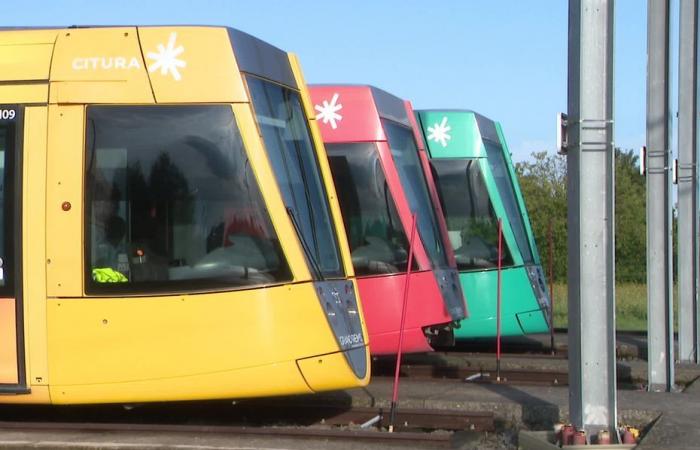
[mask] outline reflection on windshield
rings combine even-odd
[[[268,154],[286,206],[290,209],[302,235],[305,245],[310,249],[308,257],[316,260],[308,262],[313,266],[317,266],[324,277],[338,277],[343,275],[335,232],[333,228],[326,192],[320,176],[320,170],[298,93],[287,88],[248,75],[247,80],[257,119]]]
[[[94,106],[87,109],[86,163],[86,212],[87,226],[86,247],[87,286],[90,291],[98,292],[124,291],[128,292],[173,291],[248,285],[262,285],[292,279],[249,162],[231,108],[223,105],[179,105],[175,106]]]
[[[515,192],[501,147],[486,141],[485,145],[487,153],[487,159],[495,180],[507,216],[510,223],[519,249],[525,264],[532,263],[534,259],[532,253],[528,239],[522,215],[515,196]]]
[[[386,120],[382,120],[383,127],[388,137],[389,144],[399,175],[400,180],[412,211],[417,214],[417,225],[419,233],[434,268],[444,268],[448,266],[445,247],[438,225],[438,221],[428,189],[427,183],[419,157],[413,134],[410,129]]]
[[[340,204],[351,251],[353,264],[357,275],[385,274],[403,272],[407,270],[408,242],[387,184],[375,143],[354,143],[352,144],[327,144],[326,146]]]
[[[436,177],[441,203],[446,219],[449,237],[454,250],[459,270],[490,269],[498,266],[498,222],[485,185],[478,161],[473,159],[433,159],[431,163]],[[505,244],[503,250],[502,265],[507,266],[512,265],[512,258]]]

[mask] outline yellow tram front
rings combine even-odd
[[[369,375],[366,333],[338,204],[297,58],[244,33],[217,27],[113,27],[30,30],[0,30],[0,145],[2,168],[2,235],[0,253],[0,395],[0,402],[67,403],[135,402],[284,395],[366,385]]]

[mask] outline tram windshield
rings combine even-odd
[[[100,293],[116,290],[135,292],[193,290],[269,284],[291,280],[291,275],[250,165],[230,105],[184,106],[94,106],[87,109],[86,201],[87,283],[88,291]]]
[[[370,275],[406,272],[408,264],[408,241],[385,177],[376,144],[372,143],[346,143],[342,144],[325,144],[342,212],[356,275]]]
[[[431,164],[435,174],[442,207],[446,220],[450,240],[455,252],[458,270],[474,270],[495,268],[498,264],[498,222],[477,159],[432,159]],[[506,244],[502,246],[502,266],[511,266],[513,261]]]
[[[516,242],[521,253],[525,264],[533,263],[534,259],[526,231],[523,216],[517,201],[514,188],[503,152],[502,148],[485,140],[485,144],[487,155],[487,160],[492,172],[507,216],[514,234]]]
[[[268,154],[285,203],[298,227],[308,251],[311,265],[317,267],[323,277],[340,277],[344,275],[326,193],[320,174],[320,169],[304,114],[299,94],[291,89],[251,76],[246,76],[257,119]]]
[[[434,268],[443,268],[448,266],[445,247],[439,228],[435,209],[430,196],[425,175],[423,171],[413,134],[410,129],[386,120],[382,120],[383,127],[388,137],[389,145],[398,171],[401,184],[405,192],[411,209],[417,216],[416,222],[419,233]]]

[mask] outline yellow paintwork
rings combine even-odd
[[[192,376],[114,384],[101,384],[66,386],[51,386],[50,392],[52,404],[122,403],[126,400],[141,402],[180,400],[232,399],[312,393],[302,378],[295,362],[287,361],[263,366],[250,367],[236,371],[209,373]],[[341,377],[345,387],[352,381],[351,376]]]
[[[48,99],[48,84],[31,84],[27,85],[0,85],[0,104],[14,104],[23,103],[28,104],[47,103]]]
[[[15,395],[4,395],[0,396],[0,403],[5,404],[47,404],[51,403],[51,399],[48,386],[44,385],[35,385],[31,387],[31,392],[27,394]]]
[[[49,76],[50,63],[53,50],[53,43],[48,44],[30,44],[0,45],[0,81],[8,81],[25,80],[29,81],[42,80],[48,80]]]
[[[154,60],[148,56],[158,52],[159,45],[167,46],[174,33],[173,48],[183,50],[178,56],[185,60],[186,65],[178,70],[179,80],[167,73],[163,74],[159,68],[149,73],[156,101],[160,103],[207,102],[221,102],[228,103],[247,102],[248,99],[230,43],[227,30],[223,28],[199,27],[178,27],[162,28],[141,27],[138,32],[148,68],[154,64]]]
[[[84,107],[76,105],[66,106],[50,105],[48,121],[47,187],[46,202],[46,260],[47,279],[46,292],[49,297],[81,297],[83,292],[83,204]],[[70,205],[70,210],[64,211],[63,206],[67,201]]]
[[[25,360],[30,394],[0,395],[0,403],[70,403],[127,402],[281,395],[366,385],[370,374],[359,381],[342,354],[317,297],[300,243],[286,211],[261,139],[225,29],[197,27],[125,28],[0,31],[0,54],[26,60],[31,67],[9,69],[13,77],[45,77],[50,63],[49,83],[12,84],[0,85],[0,104],[24,104],[23,229]],[[84,289],[84,227],[85,109],[88,104],[152,104],[159,103],[227,103],[233,109],[252,168],[294,278],[294,284],[219,292],[111,298],[85,296]],[[350,255],[328,165],[316,124],[309,120],[330,203],[346,274],[353,276]],[[174,49],[181,45],[186,65],[181,68],[179,81],[156,70],[148,73],[149,52],[159,52],[159,44],[166,45],[175,32]],[[298,83],[304,86],[299,66],[292,56],[291,63]],[[311,118],[308,93],[302,86],[303,106]],[[26,46],[34,57],[14,55],[18,46]],[[306,363],[321,354],[325,370]],[[117,63],[115,58],[124,58],[118,69],[104,69]],[[55,41],[53,55],[45,49]]]
[[[301,67],[298,57],[295,53],[289,51],[288,56],[292,72],[299,87],[302,99],[302,103],[306,116],[310,120],[315,120],[316,116],[316,112],[310,98],[310,96]]]
[[[50,103],[153,103],[153,95],[141,52],[136,28],[88,28],[64,30],[59,33],[55,46],[51,68],[51,80]]]
[[[252,168],[259,186],[264,187],[261,192],[273,220],[273,225],[278,235],[282,247],[295,280],[307,281],[311,279],[311,273],[306,264],[301,245],[288,215],[270,163],[267,157],[259,131],[252,112],[250,104],[233,104],[233,109]]]
[[[18,382],[17,363],[16,332],[15,309],[16,304],[15,299],[2,298],[0,301],[0,341],[3,345],[0,345],[0,383],[5,383],[14,384]]]
[[[327,376],[328,372],[335,372],[342,371],[344,367],[347,367],[347,362],[343,353],[334,353],[323,355],[302,359],[297,362],[306,382],[313,391],[317,392],[343,389],[343,381],[336,379]],[[370,369],[368,366],[366,375],[363,381],[363,386],[368,384],[370,376]],[[369,358],[369,345],[365,345],[364,350],[367,358]]]
[[[34,389],[39,385],[45,385],[49,383],[48,374],[46,316],[46,175],[47,131],[48,108],[44,107],[27,107],[24,112],[23,201],[23,271],[25,275],[23,282],[25,325],[25,359],[28,371],[31,375],[30,381]]]
[[[53,44],[55,41],[58,33],[66,30],[52,29],[41,30],[39,29],[26,29],[22,30],[4,30],[0,32],[0,46],[9,45],[17,45],[22,44],[26,45],[33,44]]]
[[[48,304],[48,341],[61,344],[50,347],[49,360],[52,399],[57,402],[115,401],[120,394],[111,393],[112,388],[123,394],[131,391],[128,385],[134,384],[140,394],[131,401],[166,400],[238,396],[233,392],[249,392],[253,395],[264,395],[265,389],[288,390],[277,378],[284,373],[284,378],[304,383],[293,361],[301,357],[338,351],[329,327],[313,326],[325,321],[312,285],[305,283],[293,285],[207,294],[141,298],[49,299]],[[250,383],[248,372],[252,367],[283,365],[273,371],[254,370],[256,383],[246,386],[241,384],[242,379]],[[95,391],[90,385],[101,385],[104,397],[91,399],[82,397],[82,390]],[[350,370],[346,363],[345,372],[337,370],[335,374],[346,387],[349,380]],[[161,386],[162,380],[168,380],[167,387]],[[207,380],[218,379],[217,386]]]

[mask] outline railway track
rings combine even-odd
[[[401,365],[401,377],[419,379],[444,379],[465,381],[477,383],[504,383],[524,385],[543,385],[564,386],[568,385],[568,376],[567,372],[544,370],[513,369],[501,370],[499,379],[495,370],[487,370],[471,367],[463,367],[451,365]],[[378,364],[373,367],[373,377],[389,377],[394,376],[393,369],[386,364]]]
[[[193,410],[184,408],[191,413],[176,412],[173,417],[171,410],[145,407],[143,412],[135,415],[128,412],[117,414],[116,410],[108,411],[103,415],[95,414],[96,408],[73,409],[68,420],[45,420],[62,414],[42,414],[40,409],[26,409],[18,416],[24,420],[0,420],[0,433],[5,431],[44,432],[109,432],[170,434],[175,433],[184,433],[192,435],[218,435],[250,437],[345,440],[404,445],[413,444],[419,446],[451,446],[456,432],[464,431],[490,432],[495,430],[493,413],[401,408],[397,410],[393,434],[385,431],[389,424],[389,413],[387,409],[360,407],[343,408],[318,405],[288,405],[266,402],[237,406],[237,414],[245,424],[225,424],[220,421],[209,420],[210,415],[192,414]],[[255,410],[260,417],[253,421]],[[293,416],[297,418],[296,422],[289,419]],[[218,411],[215,404],[211,411]]]
[[[451,446],[452,438],[452,433],[398,432],[390,433],[371,430],[343,429],[332,428],[326,429],[310,428],[276,427],[215,426],[174,424],[137,424],[115,423],[29,422],[0,422],[0,431],[14,431],[37,432],[41,431],[58,432],[107,432],[130,433],[153,433],[162,434],[183,433],[200,435],[205,434],[213,434],[234,436],[291,438],[296,439],[331,439],[361,441],[367,442],[408,444],[413,443],[422,446],[428,445],[446,447]]]

